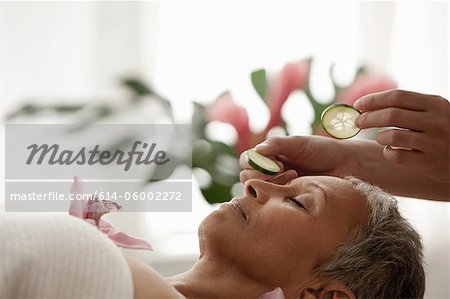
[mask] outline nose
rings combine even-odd
[[[261,180],[255,179],[251,179],[245,182],[245,195],[256,200],[260,203],[263,204],[267,202],[270,198],[272,192],[271,191],[274,187],[275,185],[271,183]]]

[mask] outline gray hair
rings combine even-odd
[[[358,298],[423,298],[425,287],[425,275],[423,265],[423,249],[420,236],[408,222],[399,213],[396,198],[374,186],[353,177],[344,178],[354,185],[356,190],[360,191],[368,200],[369,214],[368,222],[365,227],[355,228],[346,241],[338,247],[334,253],[321,262],[315,270],[315,274],[321,277],[336,279],[345,285],[348,289],[353,291]]]

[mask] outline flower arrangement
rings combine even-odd
[[[269,131],[276,127],[283,128],[287,136],[289,133],[281,112],[286,101],[294,91],[299,91],[305,94],[314,111],[314,121],[310,124],[312,134],[319,135],[327,135],[322,128],[320,119],[322,111],[328,106],[334,103],[345,103],[351,105],[359,98],[370,93],[396,88],[396,83],[386,75],[369,72],[363,67],[359,68],[353,81],[347,86],[342,86],[337,83],[333,75],[334,64],[330,68],[330,78],[334,88],[334,96],[325,103],[318,102],[312,93],[310,87],[310,80],[312,57],[294,62],[287,63],[276,75],[268,78],[266,70],[262,69],[252,72],[250,77],[252,84],[260,98],[265,103],[271,117],[263,130],[259,132],[251,132],[248,115],[246,109],[238,104],[233,98],[232,94],[228,91],[221,94],[211,105],[205,106],[195,103],[195,111],[193,121],[195,136],[193,150],[193,157],[192,164],[193,168],[200,168],[209,174],[208,182],[200,184],[202,192],[208,202],[213,203],[226,201],[233,197],[232,187],[239,182],[239,170],[238,160],[241,153],[253,147],[267,138]],[[208,138],[204,128],[212,121],[216,121],[230,124],[235,130],[237,134],[237,140],[235,144],[231,145]]]

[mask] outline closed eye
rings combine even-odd
[[[296,199],[292,197],[289,197],[289,200],[299,207],[306,210],[305,206],[300,202]]]

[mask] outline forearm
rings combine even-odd
[[[392,162],[385,159],[383,155],[383,146],[371,141],[354,140],[346,142],[345,146],[349,155],[348,160],[352,175],[359,177],[375,185],[377,185],[389,192],[396,195],[428,199],[449,201],[449,194],[450,184],[437,182],[421,172],[411,167]]]

